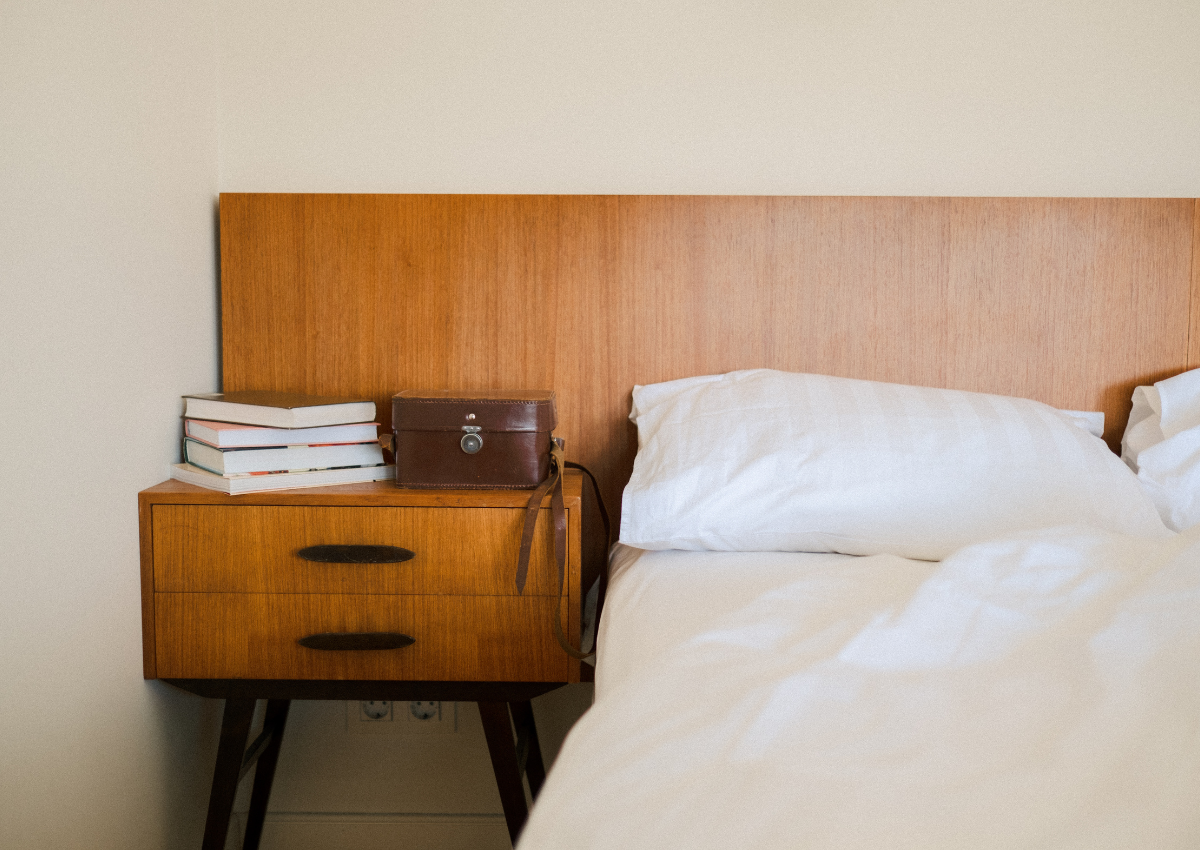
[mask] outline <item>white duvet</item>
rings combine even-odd
[[[761,553],[625,552],[614,577],[601,628],[595,704],[570,733],[526,826],[519,848],[904,848],[974,850],[985,848],[1200,848],[1200,531],[1151,542],[1075,527],[1026,534],[968,547],[938,565],[895,558]]]

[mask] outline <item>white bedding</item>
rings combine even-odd
[[[1200,368],[1147,386],[1136,387],[1132,399],[1132,409],[1122,443],[1122,457],[1135,473],[1144,490],[1153,501],[1166,527],[1178,531],[1200,524]]]
[[[1200,848],[1200,531],[1164,540],[1142,540],[1075,527],[1024,534],[966,548],[939,564],[897,558],[779,553],[633,552],[618,554],[600,631],[595,705],[571,731],[521,837],[520,848],[903,848],[977,850],[984,848]]]
[[[622,499],[620,541],[649,550],[830,552],[858,555],[888,554],[939,561],[963,546],[1018,531],[1067,524],[1084,524],[1110,531],[1141,536],[1168,535],[1153,502],[1103,441],[1080,425],[1080,417],[1028,399],[756,368],[634,387],[631,419],[638,427],[638,451]]]

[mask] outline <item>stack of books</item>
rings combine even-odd
[[[183,463],[172,465],[171,478],[232,494],[382,480],[394,477],[394,467],[385,464],[378,436],[374,402],[309,396],[263,391],[245,391],[185,396]]]

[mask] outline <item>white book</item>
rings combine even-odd
[[[225,393],[196,394],[185,396],[185,418],[246,424],[277,428],[304,428],[374,421],[376,409],[374,402],[356,399],[319,397],[269,391],[236,391]]]
[[[229,448],[356,443],[374,441],[378,435],[378,423],[373,422],[310,428],[289,429],[271,428],[232,423],[187,419],[185,423],[185,436],[218,448]]]
[[[393,465],[384,465],[369,467],[354,467],[296,472],[236,475],[230,476],[217,475],[187,463],[171,464],[170,477],[194,485],[235,495],[254,492],[368,482],[394,479],[395,469]]]
[[[187,438],[184,442],[184,461],[219,475],[292,471],[301,471],[358,466],[375,466],[385,462],[379,442],[313,446],[283,446],[260,448],[239,448],[221,449]]]

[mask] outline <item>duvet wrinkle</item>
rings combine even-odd
[[[720,615],[701,621],[679,616],[673,636],[637,665],[609,669],[605,651],[630,638],[620,622],[609,623],[597,671],[614,676],[598,689],[596,702],[570,732],[522,835],[520,850],[572,846],[582,834],[595,847],[706,850],[752,847],[768,850],[963,850],[1194,850],[1200,830],[1200,588],[1200,534],[1164,544],[1069,527],[1015,536],[962,550],[940,564],[920,564],[886,556],[852,559],[760,553],[736,556],[748,571]],[[647,619],[694,575],[718,575],[719,553],[653,553],[622,569],[604,616],[629,616],[622,602],[634,599]],[[797,569],[792,579],[780,565],[821,564]],[[765,576],[784,576],[771,588]]]

